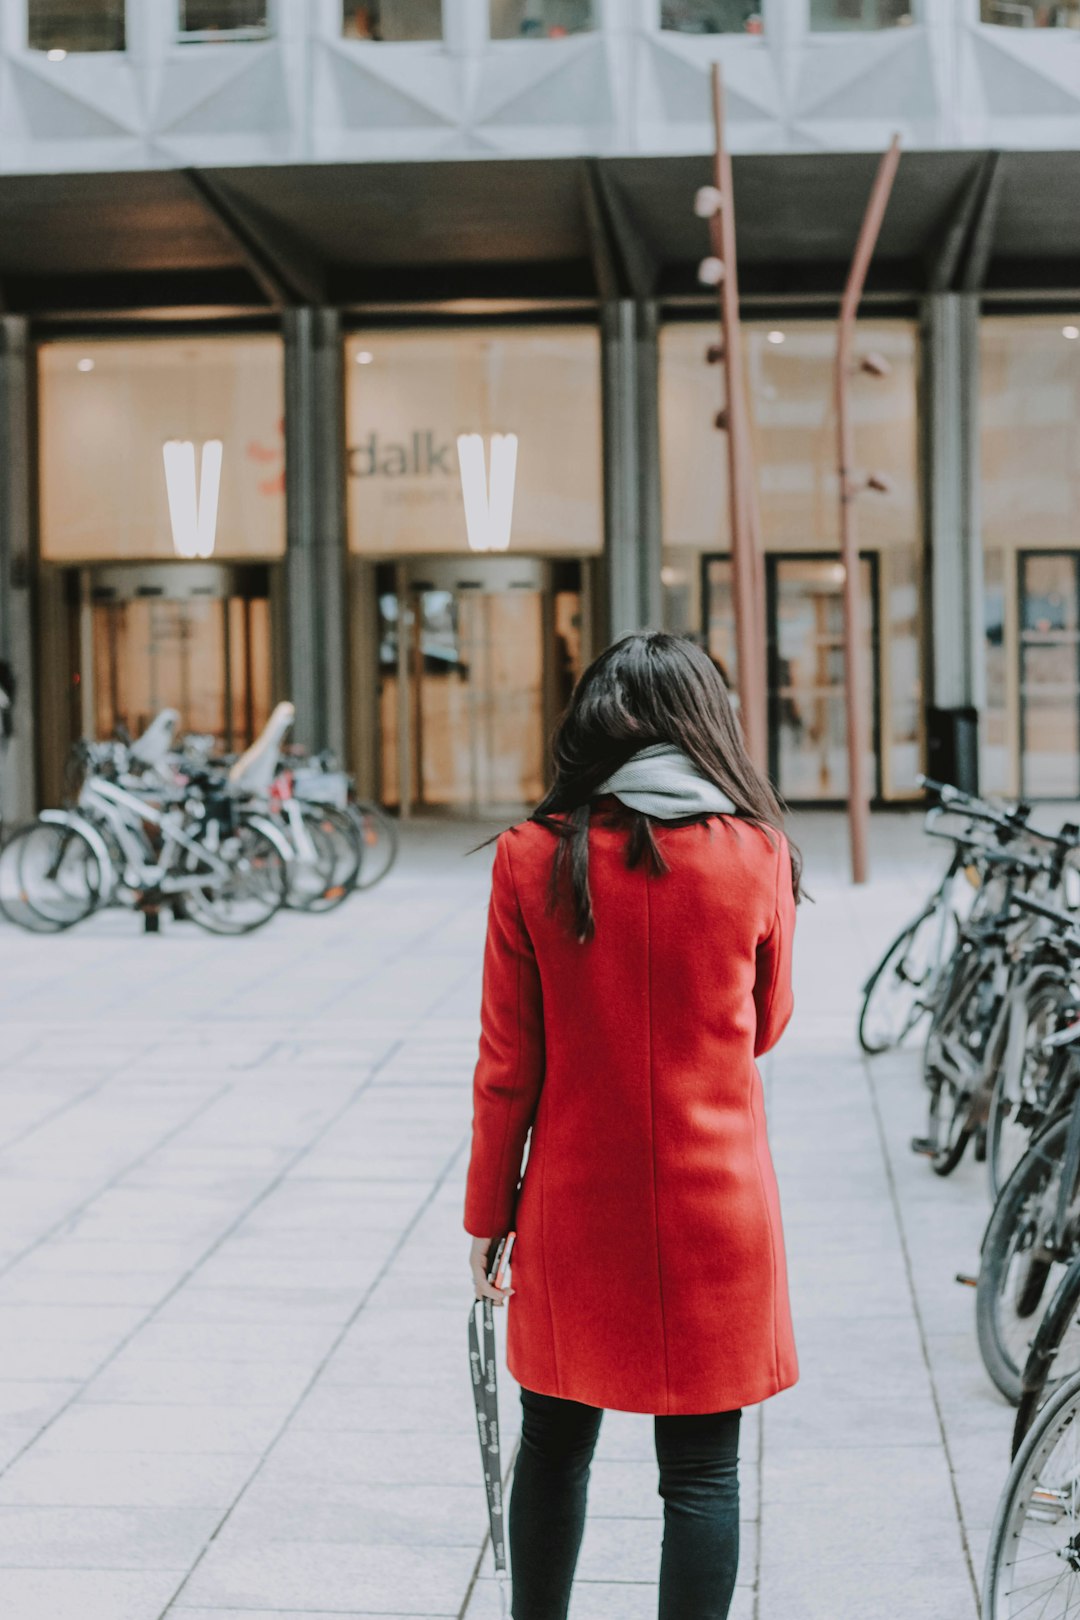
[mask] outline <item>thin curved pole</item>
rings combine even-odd
[[[870,672],[864,665],[862,610],[859,586],[859,552],[855,504],[862,487],[854,482],[854,429],[850,411],[849,385],[853,367],[857,311],[900,159],[900,138],[897,134],[880,160],[860,231],[841,303],[834,380],[837,427],[840,516],[840,551],[843,573],[845,718],[848,773],[848,799],[852,880],[859,885],[868,879],[869,796],[865,776],[864,738],[868,735]]]

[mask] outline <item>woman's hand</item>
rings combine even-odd
[[[487,1257],[494,1239],[481,1237],[473,1237],[470,1249],[470,1265],[477,1299],[491,1299],[496,1305],[504,1305],[506,1301],[513,1293],[513,1289],[508,1287],[497,1287],[487,1279]]]

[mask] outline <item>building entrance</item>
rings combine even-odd
[[[1073,799],[1080,796],[1080,553],[1068,551],[1028,552],[1019,555],[1020,638],[1019,643],[1020,788],[1023,796]]]
[[[82,734],[105,738],[121,728],[136,736],[164,706],[177,708],[183,730],[212,735],[220,751],[242,751],[262,728],[271,708],[270,629],[270,570],[264,565],[179,564],[111,565],[82,570],[79,577],[78,678]]]
[[[843,659],[843,569],[834,556],[769,553],[765,557],[766,583],[770,775],[784,798],[793,803],[834,802],[846,797],[848,781],[845,733],[845,697]],[[729,678],[734,678],[734,615],[729,557],[705,557],[705,604],[708,647]],[[867,780],[875,797],[880,793],[877,736],[879,669],[876,605],[876,556],[866,554],[859,560],[866,667],[871,670],[870,731],[867,737]]]
[[[583,563],[502,558],[417,560],[378,567],[380,774],[383,800],[407,815],[416,811],[509,817],[541,798],[546,784],[546,739],[583,665]]]

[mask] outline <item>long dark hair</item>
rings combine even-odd
[[[733,801],[736,815],[753,824],[779,832],[784,817],[772,788],[747,755],[725,682],[710,656],[691,639],[656,631],[627,635],[605,651],[582,673],[552,740],[553,786],[529,817],[557,835],[548,898],[553,909],[569,898],[576,935],[584,942],[596,931],[588,875],[590,804],[603,782],[633,755],[649,745],[670,744],[682,750],[702,774]],[[648,815],[626,809],[629,832],[627,859],[631,867],[645,860],[656,874],[667,870]],[[801,859],[792,848],[793,890],[799,901]]]

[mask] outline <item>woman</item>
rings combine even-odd
[[[745,754],[724,682],[708,656],[690,640],[650,632],[626,637],[598,658],[580,679],[554,739],[555,784],[529,820],[499,837],[494,864],[465,1213],[476,1294],[503,1303],[509,1296],[508,1365],[522,1387],[523,1424],[509,1511],[514,1620],[564,1620],[583,1528],[588,1474],[604,1408],[653,1414],[665,1519],[660,1578],[660,1620],[725,1620],[738,1564],[737,1444],[741,1410],[797,1381],[778,1199],[754,1057],[775,1044],[791,1015],[791,943],[799,883],[774,795]],[[491,1243],[514,1226],[513,1289],[488,1282],[484,1262]],[[527,1166],[519,1189],[522,1155],[531,1129]]]

